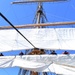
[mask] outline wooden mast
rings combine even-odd
[[[44,16],[43,14],[42,3],[40,2],[38,2],[38,7],[36,15],[36,24],[38,24],[42,23],[43,20],[41,19],[45,18],[42,16]],[[28,54],[31,55],[38,55],[45,54],[44,50],[42,48],[41,50],[37,48],[35,48]],[[37,72],[31,71],[31,75],[39,75],[39,73]],[[39,25],[35,27],[40,28],[43,27]],[[41,74],[44,75],[44,73]]]

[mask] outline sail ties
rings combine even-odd
[[[0,15],[6,22],[8,22],[19,34],[26,40],[35,48],[35,47],[23,34],[11,23],[1,12]]]

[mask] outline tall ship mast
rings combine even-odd
[[[4,69],[5,68],[14,67],[18,67],[20,68],[17,75],[74,75],[75,73],[75,54],[72,54],[72,55],[68,53],[67,50],[75,50],[75,29],[74,27],[68,28],[64,28],[56,27],[55,29],[55,26],[61,26],[61,25],[65,26],[71,25],[75,25],[75,21],[69,22],[55,22],[45,23],[48,21],[46,16],[44,12],[43,5],[43,3],[50,2],[48,3],[55,2],[67,2],[67,0],[22,0],[20,1],[15,1],[11,3],[14,4],[27,4],[36,3],[38,4],[37,7],[36,13],[33,20],[33,24],[19,25],[16,26],[10,22],[6,16],[2,13],[0,13],[0,16],[11,26],[1,26],[0,29],[0,39],[1,37],[0,43],[1,47],[0,48],[1,55],[0,60],[0,68]],[[13,51],[17,51],[15,50],[19,51],[17,50],[21,51],[18,55],[8,56],[2,55],[4,54],[3,52]],[[59,50],[64,50],[67,52],[65,53],[61,54],[57,54],[56,51]],[[2,38],[5,37],[7,38]],[[52,25],[52,29],[51,27]],[[21,52],[23,51],[25,52]],[[9,73],[7,74],[9,75]]]

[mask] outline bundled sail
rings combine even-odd
[[[0,57],[0,62],[1,60],[0,64],[0,68],[13,67],[18,66],[16,67],[25,68],[23,69],[33,71],[40,72],[56,72],[56,74],[62,74],[66,75],[67,73],[67,75],[71,74],[74,75],[75,73],[75,55],[74,54],[72,55],[30,55],[18,56],[14,57],[16,56],[8,56]]]

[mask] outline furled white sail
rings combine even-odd
[[[74,75],[75,73],[75,54],[71,55],[67,55],[61,54],[63,55],[31,55],[17,56],[6,56],[0,57],[0,68],[15,67],[16,66],[21,68],[25,68],[23,69],[33,71],[40,72],[52,72],[57,74],[70,75]]]
[[[57,50],[60,49],[75,50],[75,28],[42,28],[38,29],[21,29],[19,30],[32,44],[37,48],[50,49],[48,50],[53,49]],[[0,30],[0,52],[7,51],[17,50],[30,49],[34,47],[25,39],[14,30]]]

